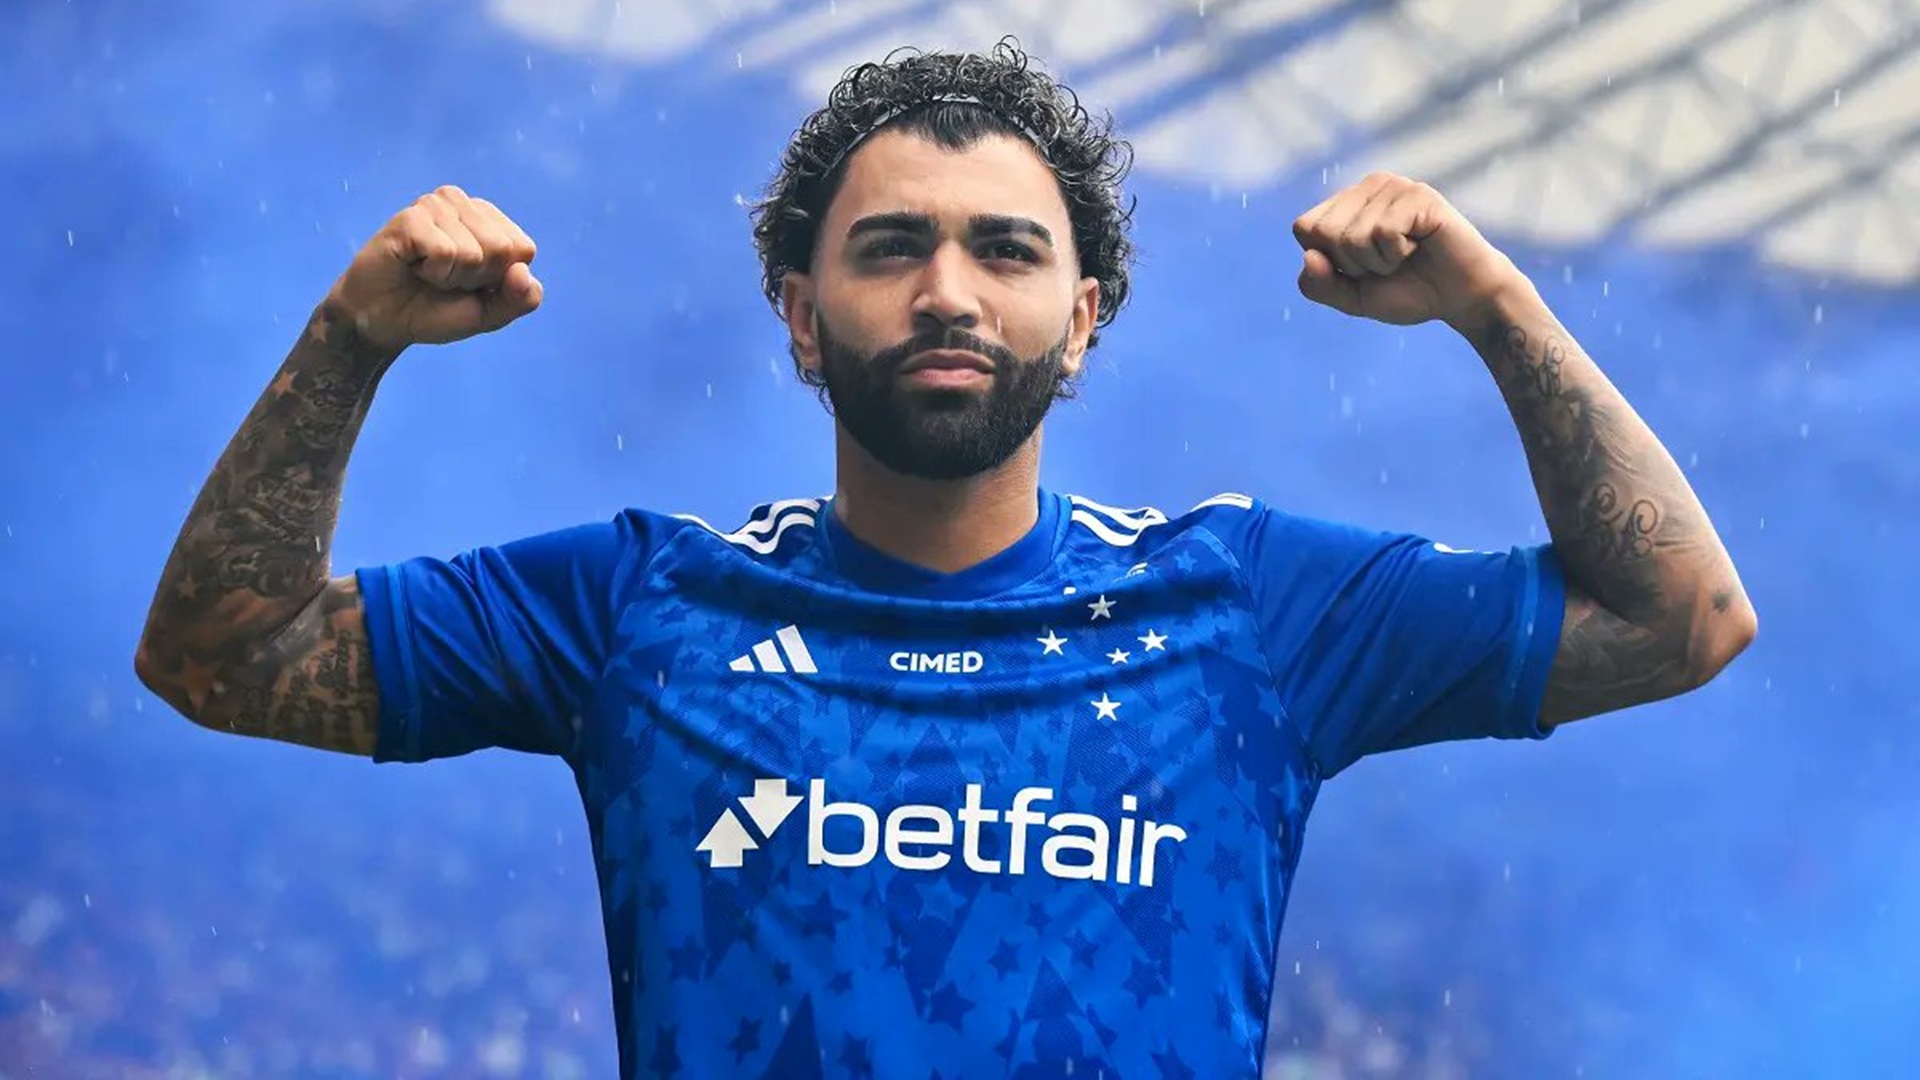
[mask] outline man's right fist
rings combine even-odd
[[[498,329],[539,307],[544,290],[529,268],[537,252],[532,239],[491,203],[468,195],[458,187],[442,186],[397,214],[362,248],[329,293],[329,306],[353,320],[361,335],[373,345],[399,350],[411,345],[448,343]]]

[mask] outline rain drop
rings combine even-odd
[[[1816,325],[1822,324],[1824,320],[1824,304],[1816,304],[1813,313],[1813,320]]]
[[[620,451],[624,451],[624,442],[623,435],[616,433],[616,449]]]

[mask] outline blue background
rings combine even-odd
[[[539,241],[545,308],[503,334],[408,355],[383,386],[349,471],[335,570],[508,539],[641,506],[729,522],[762,500],[831,490],[830,422],[790,371],[782,329],[761,301],[744,208],[810,103],[776,74],[735,71],[723,43],[650,67],[558,53],[516,39],[464,4],[204,4],[159,17],[142,4],[38,1],[0,10],[0,343],[0,1073],[142,1076],[184,1063],[222,1075],[609,1075],[615,1056],[597,899],[577,798],[560,762],[493,752],[425,767],[386,766],[201,731],[173,714],[132,678],[132,649],[162,563],[199,484],[325,289],[363,239],[419,193],[449,182],[496,201]],[[1920,297],[1770,268],[1745,249],[1544,248],[1496,234],[1689,472],[1762,614],[1758,644],[1702,693],[1567,728],[1545,744],[1444,746],[1367,761],[1329,786],[1315,819],[1280,956],[1274,1074],[1314,1061],[1397,1061],[1380,1076],[1451,1061],[1481,1075],[1690,1076],[1910,1075],[1920,1069],[1920,711],[1904,683],[1919,657],[1905,626],[1920,593],[1911,557],[1920,509]],[[1096,351],[1084,395],[1050,421],[1046,482],[1114,504],[1183,508],[1219,490],[1248,491],[1296,510],[1490,548],[1544,537],[1518,441],[1480,361],[1446,330],[1361,324],[1302,301],[1289,222],[1326,195],[1319,169],[1245,193],[1138,174],[1136,298]]]

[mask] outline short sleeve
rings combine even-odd
[[[616,615],[616,594],[622,567],[647,556],[651,530],[645,518],[629,513],[610,521],[577,526],[441,558],[424,557],[357,570],[381,705],[375,762],[422,762],[494,747],[567,756],[575,745],[577,722],[606,663]]]
[[[1541,739],[1551,734],[1538,723],[1546,682],[1558,645],[1565,601],[1563,572],[1551,543],[1499,551],[1461,551],[1413,534],[1380,531],[1301,517],[1255,503],[1226,529],[1248,576],[1265,649],[1284,706],[1307,740],[1323,777],[1331,777],[1367,755],[1439,742],[1480,738]]]

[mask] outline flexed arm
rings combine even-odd
[[[1732,562],[1704,508],[1669,452],[1555,316],[1523,273],[1432,188],[1402,177],[1376,173],[1333,196],[1297,220],[1293,229],[1305,253],[1299,287],[1308,298],[1348,314],[1402,326],[1441,319],[1472,343],[1494,377],[1521,437],[1544,516],[1568,581],[1568,604],[1540,721],[1549,726],[1675,695],[1707,683],[1753,640],[1758,622]]]
[[[378,703],[359,592],[353,577],[330,578],[330,551],[349,456],[382,375],[405,348],[415,344],[450,342],[504,326],[538,306],[542,289],[530,272],[534,243],[499,210],[454,188],[442,188],[401,212],[365,245],[313,314],[303,333],[214,466],[176,540],[159,582],[135,657],[136,673],[149,688],[190,719],[210,728],[363,755],[374,750]]]

